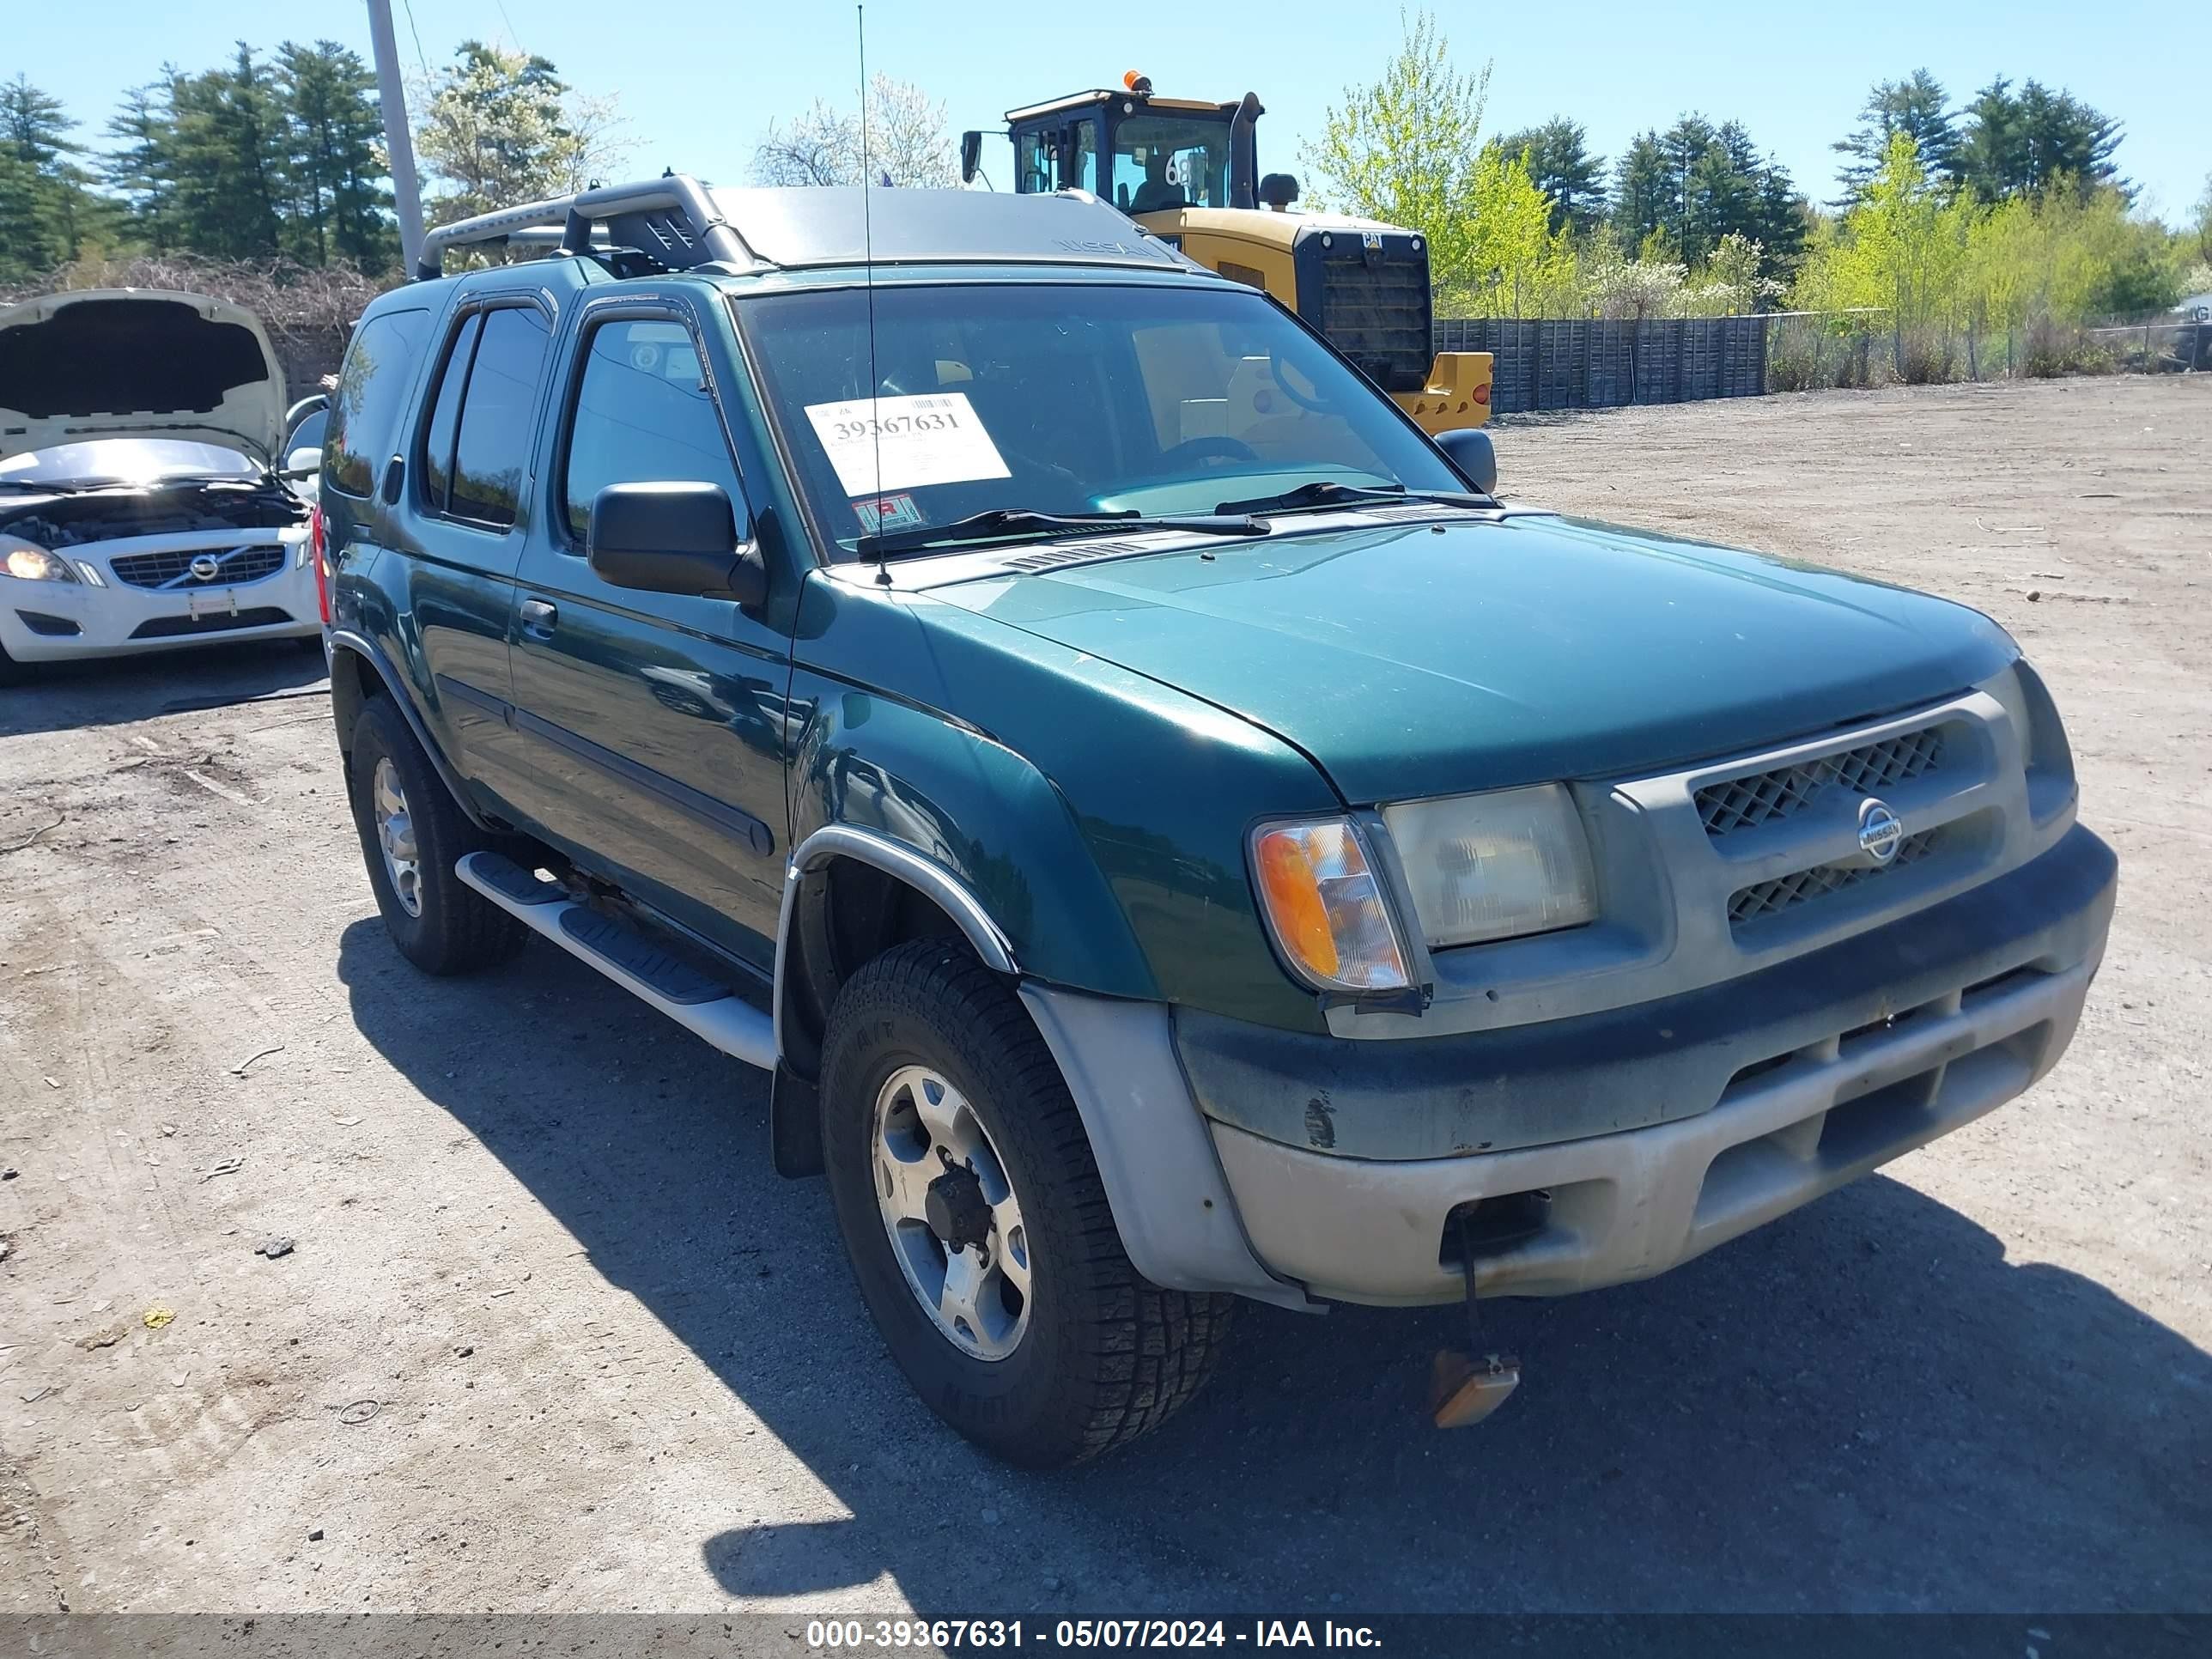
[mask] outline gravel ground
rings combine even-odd
[[[304,653],[240,649],[56,676],[0,703],[0,1610],[911,1608],[923,1613],[2212,1608],[2212,1204],[2207,1198],[2207,840],[2212,840],[2212,386],[2199,378],[1806,396],[1500,425],[1510,492],[1574,511],[1796,555],[1942,592],[1990,612],[2022,639],[2069,714],[2088,819],[2119,847],[2126,869],[2111,951],[2077,1042],[2051,1080],[1990,1119],[1661,1281],[1497,1313],[1528,1366],[1521,1395],[1481,1430],[1441,1437],[1419,1413],[1430,1351],[1456,1336],[1455,1316],[1338,1310],[1323,1322],[1255,1307],[1216,1386],[1168,1431],[1102,1465],[1051,1479],[1017,1476],[972,1454],[908,1396],[860,1310],[817,1184],[781,1182],[767,1167],[763,1082],[542,947],[488,978],[433,986],[402,964],[380,929],[343,808],[316,663]]]

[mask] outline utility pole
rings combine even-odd
[[[380,100],[387,143],[404,267],[410,278],[415,273],[425,235],[409,123],[389,0],[367,0],[380,88]]]

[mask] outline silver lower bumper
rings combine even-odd
[[[1983,988],[1954,992],[1872,1031],[1832,1039],[1732,1087],[1713,1110],[1686,1119],[1559,1144],[1477,1156],[1404,1162],[1358,1160],[1306,1152],[1214,1121],[1210,1127],[1224,1173],[1255,1252],[1270,1270],[1328,1299],[1411,1305],[1454,1300],[1464,1294],[1464,1272],[1445,1236],[1452,1211],[1483,1198],[1542,1189],[1552,1199],[1541,1231],[1477,1261],[1478,1285],[1486,1294],[1558,1295],[1655,1275],[1806,1203],[1984,1114],[2027,1089],[2055,1063],[2073,1035],[2097,961],[2095,956],[2051,972],[2026,968]]]

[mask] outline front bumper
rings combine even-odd
[[[1559,1126],[1549,1142],[1459,1156],[1360,1158],[1286,1144],[1221,1121],[1220,1096],[1237,1073],[1258,1087],[1267,1045],[1247,1026],[1229,1046],[1214,1023],[1180,1022],[1176,1044],[1201,1106],[1246,1237],[1267,1270],[1328,1299],[1415,1304],[1457,1298],[1465,1289],[1453,1212],[1489,1197],[1545,1193],[1538,1231],[1477,1255],[1478,1285],[1487,1293],[1550,1296],[1651,1276],[1770,1220],[1990,1111],[2046,1073],[2069,1042],[2105,945],[2116,889],[2117,860],[2096,836],[2078,827],[2033,862],[1925,911],[1724,986],[1717,1006],[1702,994],[1531,1030],[1352,1046],[1374,1063],[1419,1064],[1421,1083],[1401,1094],[1338,1088],[1318,1094],[1308,1126],[1316,1133],[1353,1112],[1401,1112],[1409,1121],[1437,1121],[1469,1093],[1510,1098],[1517,1082],[1534,1101],[1505,1115]],[[1723,1079],[1710,1108],[1604,1133],[1607,1097],[1712,1073]],[[1313,1038],[1279,1033],[1284,1082],[1311,1070]],[[1525,1044],[1540,1039],[1546,1065],[1522,1072]]]
[[[17,662],[43,662],[131,654],[232,640],[309,636],[319,632],[319,611],[313,573],[301,558],[307,533],[304,528],[276,532],[203,532],[168,538],[132,538],[64,550],[71,563],[98,562],[104,584],[22,580],[0,573],[0,647]],[[282,564],[265,577],[233,586],[216,585],[193,591],[133,586],[117,577],[108,559],[114,554],[227,549],[272,538],[285,550]]]

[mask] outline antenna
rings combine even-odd
[[[890,586],[887,556],[881,548],[883,486],[880,459],[881,422],[877,358],[870,195],[871,157],[870,154],[869,84],[866,65],[865,30],[865,3],[856,3],[856,24],[860,83],[861,187],[864,225],[864,282],[868,330],[868,413],[873,456],[873,511],[878,546],[878,584]]]

